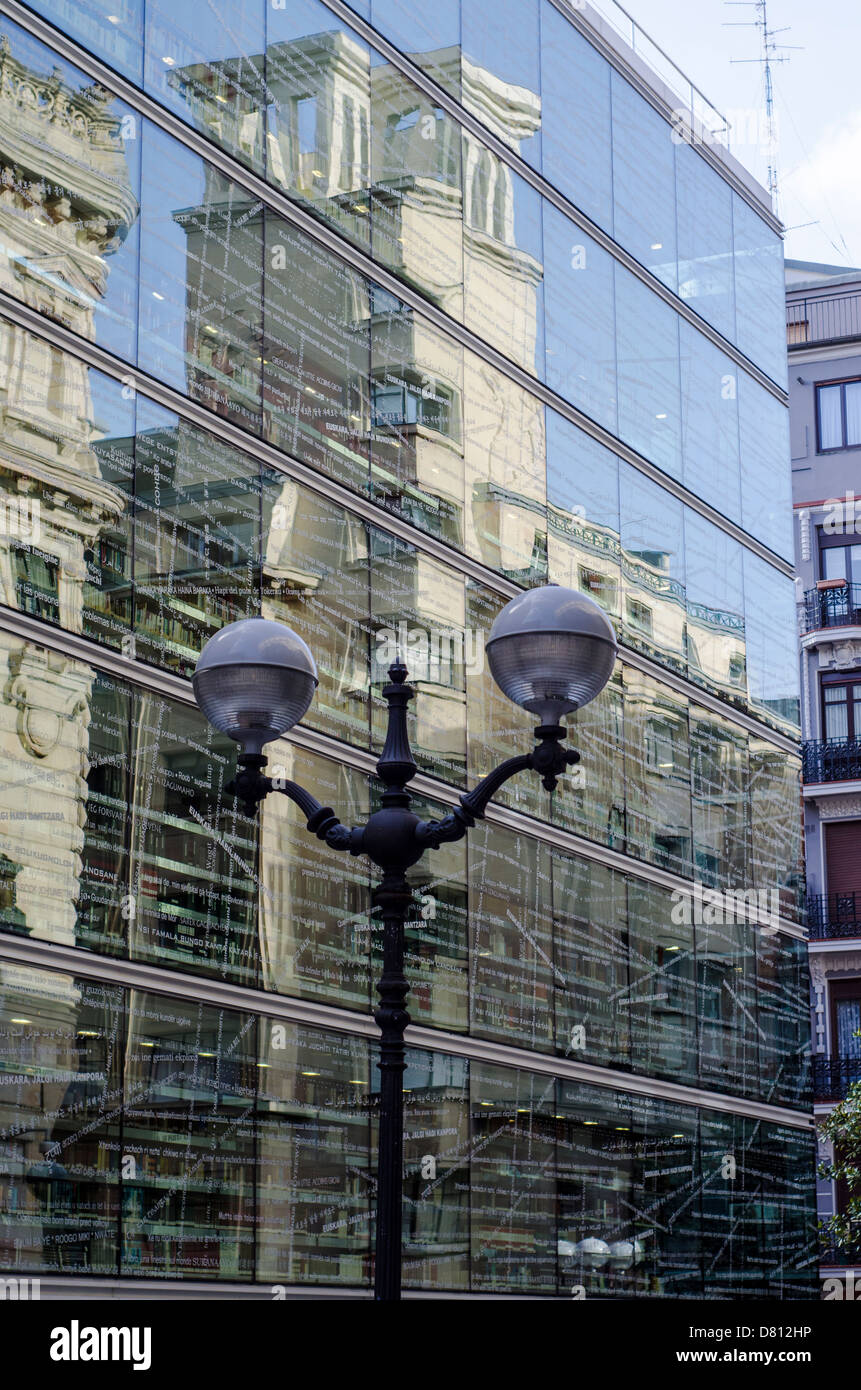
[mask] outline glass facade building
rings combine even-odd
[[[419,807],[437,816],[497,760],[526,746],[533,721],[498,695],[485,664],[483,642],[500,607],[522,588],[556,581],[591,593],[617,628],[621,661],[603,694],[570,722],[583,765],[552,794],[529,781],[508,784],[467,843],[448,845],[414,869],[404,1222],[407,1290],[549,1297],[812,1297],[816,1272],[806,955],[801,920],[798,705],[780,233],[764,197],[731,159],[697,138],[588,12],[551,0],[506,0],[489,26],[486,1],[225,0],[205,15],[187,0],[116,0],[112,15],[86,0],[1,1],[0,58],[0,1269],[65,1287],[189,1280],[219,1291],[370,1287],[377,1103],[372,991],[381,963],[367,868],[309,837],[294,806],[267,802],[252,822],[227,792],[236,752],[196,711],[189,678],[204,642],[230,620],[261,613],[295,627],[317,655],[321,686],[303,725],[269,750],[271,763],[356,823],[374,806],[386,666],[400,647],[417,693],[410,713]]]

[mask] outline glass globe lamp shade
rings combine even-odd
[[[586,1267],[593,1269],[599,1269],[607,1263],[610,1255],[610,1247],[606,1242],[598,1238],[593,1237],[583,1239],[576,1244],[575,1249],[580,1262]]]
[[[191,679],[196,702],[211,724],[241,745],[244,752],[259,754],[265,744],[279,737],[299,722],[309,707],[318,683],[316,664],[307,644],[285,624],[255,616],[226,625],[205,644]]]
[[[605,687],[615,664],[618,646],[611,623],[599,605],[585,593],[555,585],[549,585],[520,594],[504,607],[493,624],[485,647],[493,680],[510,700],[539,717],[543,724],[557,724],[562,716],[590,702]]]

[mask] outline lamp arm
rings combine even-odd
[[[239,771],[225,789],[242,801],[246,814],[253,816],[259,803],[271,792],[276,791],[286,796],[296,804],[306,819],[307,829],[334,849],[349,851],[355,855],[360,854],[363,831],[343,826],[331,807],[322,805],[312,794],[292,780],[281,778],[274,779],[261,774],[267,760],[261,755],[242,754],[239,758]]]
[[[539,744],[531,753],[515,756],[501,763],[483,778],[472,791],[460,796],[458,805],[440,821],[419,822],[415,829],[416,839],[425,848],[439,848],[443,843],[456,841],[464,837],[477,819],[482,818],[489,802],[502,785],[513,776],[522,771],[531,770],[539,773],[546,788],[552,791],[560,774],[581,760],[578,751],[563,747],[561,741],[567,731],[559,725],[548,725],[535,730]]]

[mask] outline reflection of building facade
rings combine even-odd
[[[861,741],[861,540],[856,520],[861,434],[855,425],[859,404],[861,274],[857,270],[803,262],[786,262],[786,324],[791,377],[790,396],[802,687],[804,815],[812,992],[814,1101],[817,1113],[826,1114],[861,1074]],[[844,1212],[848,1195],[843,1184],[824,1180],[818,1185],[821,1218]],[[822,1254],[823,1268],[832,1273],[857,1262],[859,1245],[841,1249],[826,1239]],[[830,1148],[823,1140],[822,1159],[830,1159]]]
[[[327,1285],[362,1295],[370,1282],[376,1083],[371,1002],[381,954],[364,861],[338,862],[281,797],[250,823],[227,791],[235,756],[192,707],[188,678],[203,642],[230,620],[259,611],[294,625],[317,654],[321,685],[302,731],[270,748],[271,775],[298,779],[355,824],[373,804],[387,644],[405,645],[418,693],[411,712],[419,813],[435,817],[494,761],[522,746],[532,724],[503,703],[486,670],[484,639],[506,596],[548,579],[592,592],[618,626],[623,660],[601,699],[571,720],[584,764],[561,797],[523,783],[471,835],[421,864],[407,943],[412,1033],[406,1082],[404,1272],[408,1287],[453,1294],[807,1298],[811,1292],[805,951],[796,914],[797,844],[790,689],[752,600],[713,557],[728,554],[739,573],[755,559],[778,589],[788,567],[755,554],[756,526],[739,540],[679,473],[673,490],[654,475],[665,463],[577,408],[592,341],[614,393],[635,390],[606,364],[647,374],[667,343],[617,350],[605,296],[625,258],[590,246],[588,279],[571,276],[584,231],[508,161],[549,137],[548,81],[441,39],[418,59],[459,96],[453,104],[394,55],[384,61],[322,4],[310,7],[307,33],[284,37],[277,12],[258,40],[164,35],[162,100],[223,154],[209,163],[160,123],[86,80],[23,29],[11,26],[0,91],[0,331],[5,363],[2,516],[0,629],[7,665],[0,718],[0,1061],[9,1078],[0,1114],[3,1271],[41,1271],[50,1292],[73,1277],[116,1291],[156,1277],[218,1293]],[[779,895],[779,924],[678,917],[676,897],[696,884]],[[662,278],[716,295],[739,257],[732,246],[661,253]],[[731,188],[776,246],[761,196],[730,162],[702,158],[715,197]],[[627,58],[606,59],[566,20],[575,63],[596,64],[619,112]],[[714,351],[684,296],[658,307],[689,333],[690,360]],[[560,303],[577,333],[544,351]],[[598,112],[589,144],[627,138]],[[63,20],[99,63],[108,47]],[[663,215],[651,193],[637,201],[644,223]],[[727,341],[752,382],[755,355]]]

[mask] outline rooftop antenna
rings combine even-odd
[[[775,30],[768,25],[767,0],[724,0],[729,4],[754,8],[756,16],[753,20],[724,22],[725,27],[754,27],[759,30],[761,37],[761,55],[756,59],[730,59],[734,63],[757,63],[762,67],[766,126],[767,168],[767,185],[775,215],[779,217],[779,186],[777,129],[775,116],[772,68],[773,64],[790,61],[784,53],[792,48],[797,49],[801,47],[776,43],[776,36],[789,31],[789,26]]]

